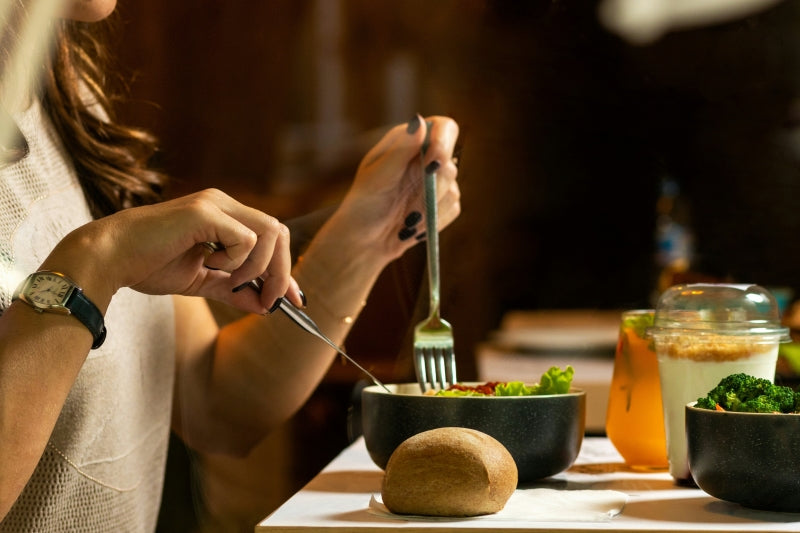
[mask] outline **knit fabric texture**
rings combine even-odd
[[[49,441],[33,475],[7,516],[0,523],[0,532],[154,532],[163,485],[173,392],[175,339],[172,299],[167,296],[148,296],[124,288],[115,295],[105,317],[108,334],[104,345],[89,353],[70,392]],[[0,170],[0,313],[10,305],[14,289],[30,273],[35,271],[53,248],[68,232],[92,219],[73,168],[40,104],[36,102],[14,117],[29,146],[31,152],[21,161]]]

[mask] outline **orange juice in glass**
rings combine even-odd
[[[668,464],[658,365],[652,339],[647,338],[646,329],[653,325],[654,310],[631,310],[622,313],[619,335],[616,351],[606,419],[606,435],[630,467],[638,469],[666,469]]]

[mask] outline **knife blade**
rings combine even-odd
[[[296,324],[306,331],[315,336],[327,344],[372,380],[374,384],[382,388],[387,392],[391,393],[391,390],[374,375],[361,365],[328,337],[320,329],[310,316],[300,309],[295,306],[288,300],[284,297],[279,298],[279,309]],[[263,280],[259,277],[248,282],[246,286],[260,294],[263,286]],[[212,252],[219,251],[224,249],[221,244],[215,243],[207,242],[202,244]]]

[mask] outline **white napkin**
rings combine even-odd
[[[372,496],[369,503],[369,512],[380,516],[402,520],[423,520],[442,521],[465,520],[553,522],[607,522],[620,513],[628,498],[627,494],[611,490],[562,490],[537,488],[535,489],[519,489],[514,492],[503,509],[494,514],[471,517],[439,517],[393,514],[385,507],[379,494]]]

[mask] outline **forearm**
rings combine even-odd
[[[335,352],[322,341],[302,330],[279,311],[267,317],[251,315],[225,326],[216,339],[213,365],[198,364],[197,376],[207,376],[208,395],[190,395],[208,402],[209,414],[190,420],[183,416],[180,430],[194,446],[209,451],[244,453],[269,431],[286,420],[300,408],[323,378],[335,356]],[[317,236],[297,263],[293,273],[308,297],[307,313],[316,321],[322,331],[335,342],[341,344],[349,331],[377,277],[391,258],[349,232],[337,230],[337,221],[333,220]],[[224,442],[217,440],[221,435],[232,441]]]
[[[0,321],[0,385],[0,490],[0,521],[23,489],[43,452],[66,397],[91,345],[91,337],[83,326],[71,317],[38,314],[18,301],[8,308]]]
[[[24,487],[42,455],[69,392],[92,345],[92,336],[86,327],[72,316],[49,313],[39,313],[22,301],[14,301],[0,319],[0,428],[0,520],[5,515]],[[100,285],[95,283],[100,277],[92,274],[91,255],[81,254],[80,242],[73,242],[72,247],[56,249],[41,267],[56,270],[67,274],[83,287],[84,293],[96,302],[104,312],[111,298]]]
[[[362,160],[352,187],[336,211],[317,234],[296,264],[292,274],[308,298],[307,312],[325,334],[336,343],[342,342],[381,272],[388,264],[416,244],[417,227],[422,219],[422,168],[433,160],[438,164],[437,181],[438,227],[443,228],[458,216],[460,194],[456,181],[457,169],[450,159],[459,128],[454,122],[442,117],[430,117],[430,144],[424,159],[420,160],[420,151],[426,136],[425,122],[416,116],[409,124],[393,127]],[[176,411],[176,427],[190,443],[207,451],[223,451],[244,453],[270,430],[293,414],[308,398],[325,374],[335,356],[335,351],[323,342],[299,328],[279,312],[267,317],[250,315],[225,325],[217,334],[218,323],[211,317],[208,328],[194,327],[193,339],[202,334],[202,341],[196,341],[179,367],[179,382],[187,385],[175,394],[183,408]],[[275,300],[267,302],[262,290],[262,303],[268,308]]]

